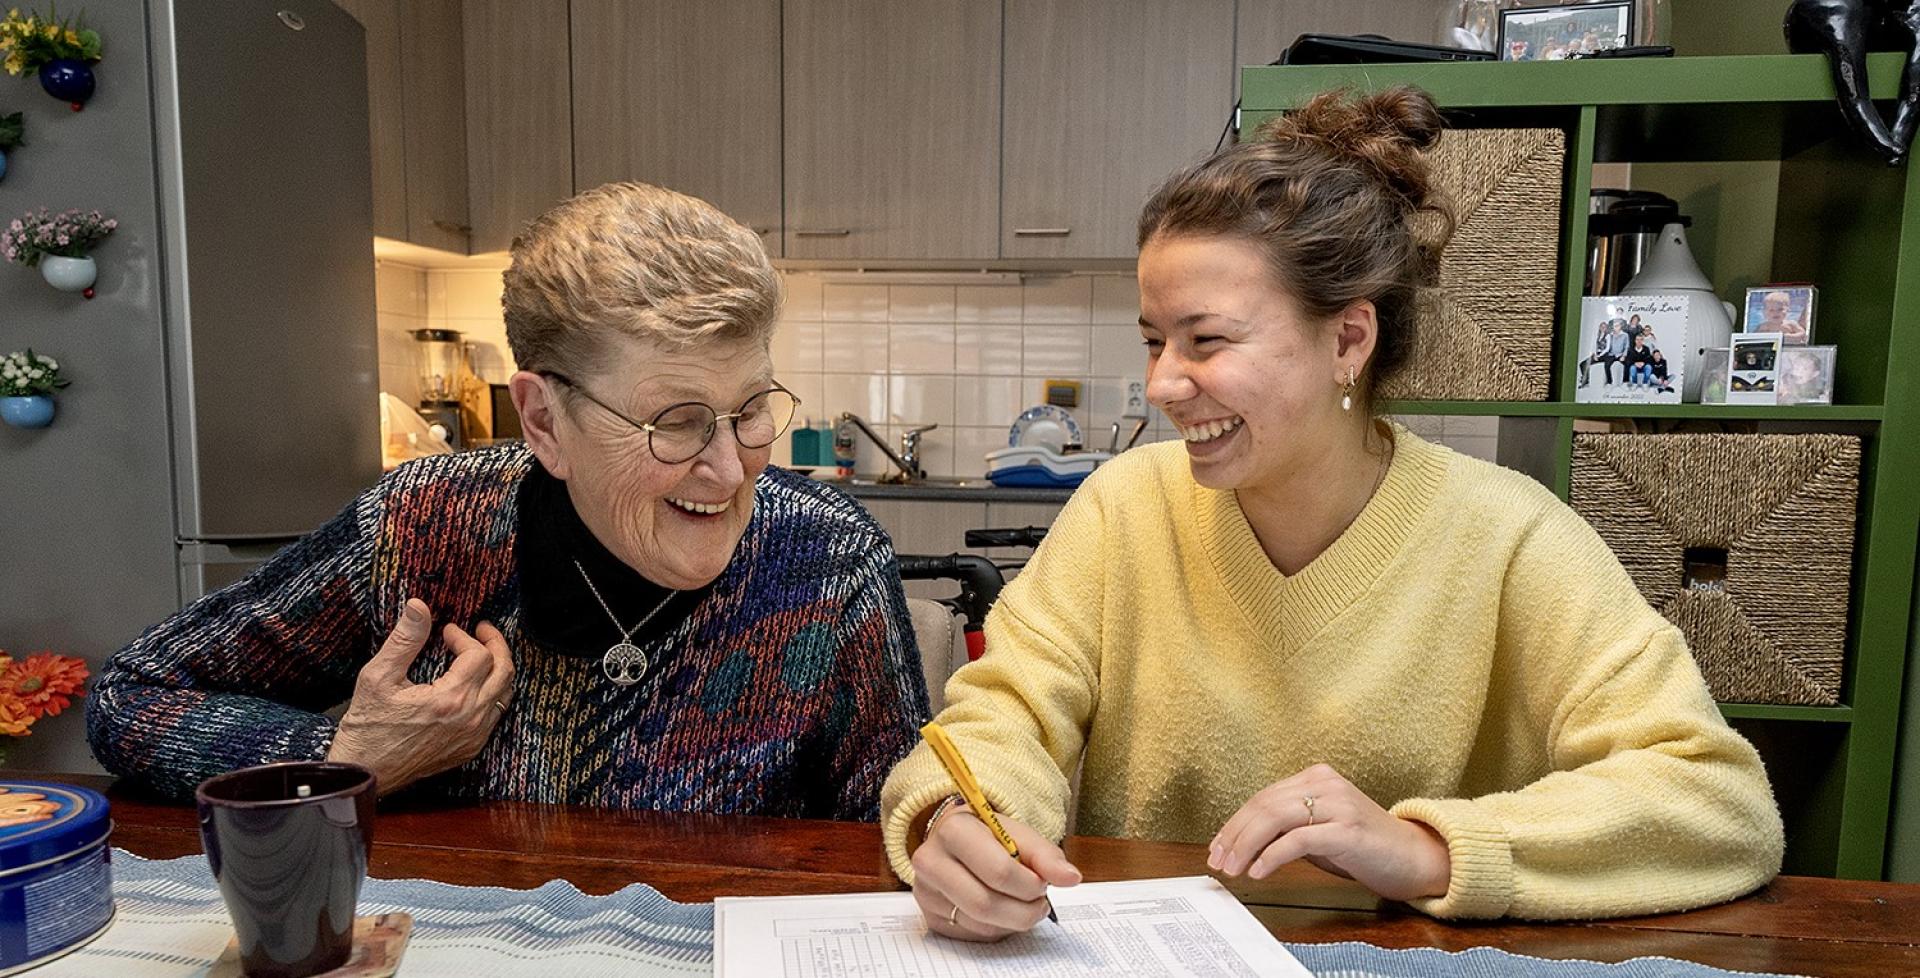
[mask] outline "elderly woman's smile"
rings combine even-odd
[[[768,351],[751,341],[713,344],[696,355],[629,338],[608,352],[595,376],[548,383],[562,407],[551,471],[564,482],[583,521],[615,555],[653,582],[679,591],[704,586],[724,571],[752,517],[755,481],[768,464],[772,446],[763,440],[766,413],[792,414],[791,401],[770,408],[762,394],[791,398],[773,384]],[[745,408],[752,416],[712,420]]]

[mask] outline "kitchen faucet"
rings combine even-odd
[[[883,476],[881,482],[909,482],[923,480],[927,475],[919,462],[918,456],[921,436],[939,426],[935,424],[912,428],[902,433],[900,450],[896,453],[862,418],[851,412],[843,412],[838,419],[843,423],[851,424],[875,444],[898,469],[899,476]]]

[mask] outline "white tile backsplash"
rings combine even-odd
[[[889,368],[888,349],[890,329],[885,322],[831,321],[823,324],[823,371],[830,372],[886,373]]]
[[[1037,393],[1030,392],[1028,384],[1020,377],[962,375],[955,378],[955,424],[967,426],[1010,426],[1021,412],[1038,400]]]
[[[456,269],[430,273],[444,280],[444,289],[435,293],[444,301],[444,308],[438,311],[430,310],[430,315],[444,316],[451,319],[503,321],[501,298],[504,286],[502,269]]]
[[[956,286],[940,286],[894,285],[889,288],[889,321],[895,323],[950,323],[954,321],[956,308]]]
[[[427,316],[427,272],[423,269],[384,260],[376,262],[376,311],[383,313],[422,317]]]
[[[874,425],[884,424],[888,416],[887,396],[890,377],[884,373],[826,373],[821,375],[821,401],[828,417],[837,417],[840,413],[848,411],[854,412]]]
[[[896,322],[891,327],[889,342],[889,365],[891,372],[898,374],[937,374],[951,377],[955,369],[955,327],[953,323]]]
[[[795,374],[817,374],[823,371],[823,358],[825,325],[817,321],[799,321],[785,320],[776,325],[771,344],[771,353],[777,377],[783,377]]]
[[[823,283],[817,275],[802,273],[791,273],[783,277],[785,294],[782,309],[782,318],[791,322],[818,322],[822,319],[823,301]]]
[[[1023,343],[1023,371],[1027,376],[1068,377],[1084,375],[1089,372],[1091,360],[1091,327],[1083,325],[1028,325],[1024,332]]]
[[[778,381],[796,396],[801,402],[796,412],[794,428],[805,426],[830,418],[824,394],[822,374],[795,374],[777,377]]]
[[[1024,328],[1018,324],[960,322],[955,326],[955,372],[961,374],[1019,376],[1024,374],[1023,365]]]
[[[1092,322],[1096,324],[1122,325],[1137,328],[1139,316],[1138,287],[1136,277],[1130,275],[1105,275],[1092,277]]]
[[[1020,323],[1023,317],[1023,288],[1016,285],[997,285],[969,286],[957,286],[955,321],[962,323]]]
[[[1147,366],[1147,352],[1138,326],[1095,325],[1091,331],[1091,376],[1145,379]]]
[[[897,374],[890,377],[888,388],[888,422],[902,430],[932,424],[950,426],[954,423],[955,407],[955,379],[951,376],[938,377],[902,375]]]
[[[823,284],[821,318],[828,321],[871,322],[887,323],[889,312],[889,287],[885,285],[871,285],[840,283]]]
[[[1073,323],[1083,324],[1091,322],[1092,286],[1093,277],[1082,275],[1034,275],[1023,281],[1023,321],[1028,324],[1045,323]]]

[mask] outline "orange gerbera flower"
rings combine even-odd
[[[37,653],[6,666],[0,673],[0,694],[14,697],[33,718],[56,715],[71,705],[70,697],[81,693],[89,673],[82,659],[50,653]]]
[[[27,736],[30,732],[30,728],[36,718],[16,696],[0,690],[0,735],[11,736]]]

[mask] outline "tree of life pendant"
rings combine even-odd
[[[609,648],[602,657],[603,670],[608,679],[622,687],[630,686],[640,681],[649,665],[646,655],[637,647],[624,641]]]

